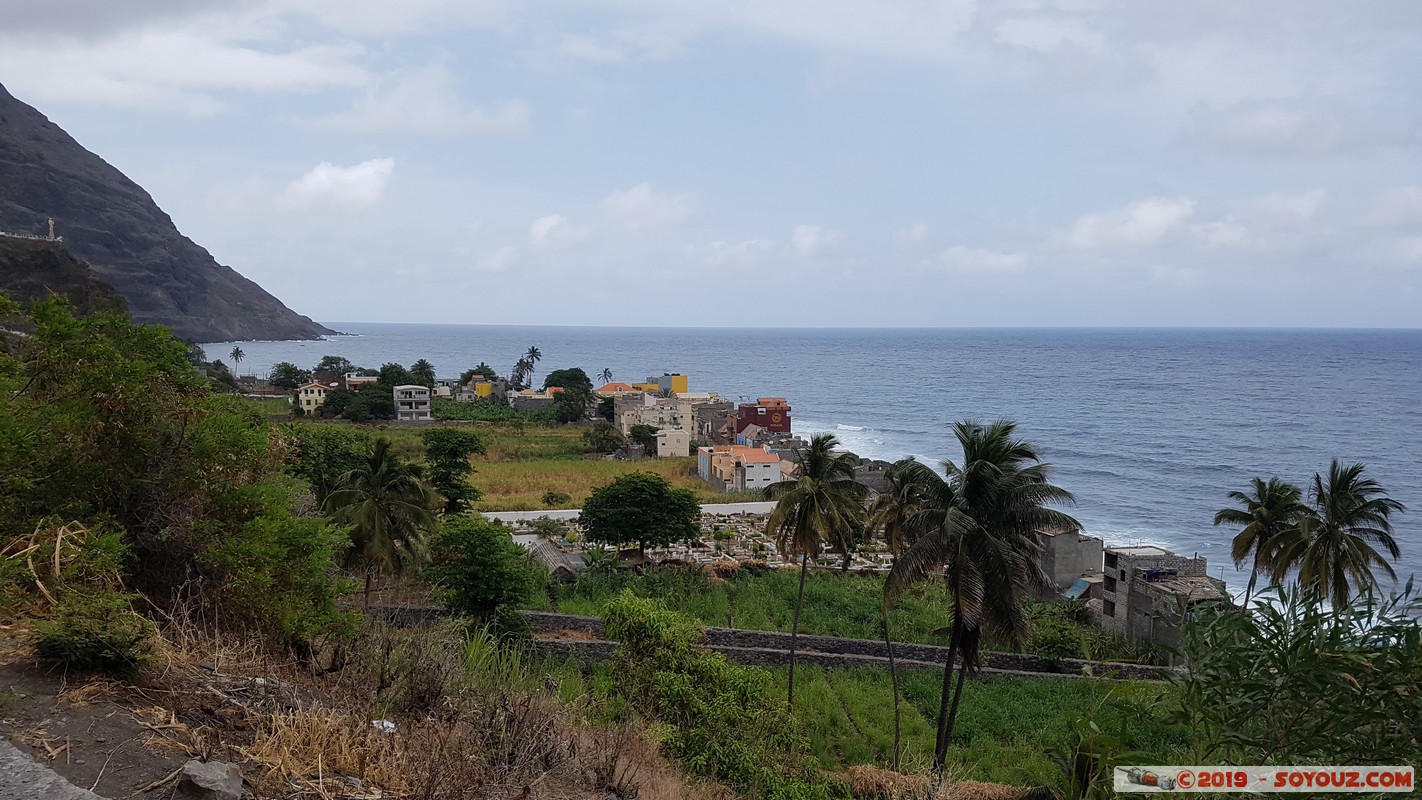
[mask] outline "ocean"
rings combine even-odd
[[[733,329],[325,323],[354,335],[309,342],[244,342],[240,373],[261,375],[280,360],[310,368],[325,354],[343,355],[363,367],[428,358],[441,376],[452,377],[484,360],[505,375],[531,344],[542,350],[538,376],[556,368],[581,367],[593,378],[605,368],[629,383],[667,372],[687,373],[693,391],[715,391],[730,399],[785,395],[790,401],[795,433],[831,432],[860,456],[893,460],[910,454],[931,463],[960,457],[950,426],[959,419],[1010,419],[1055,467],[1055,480],[1078,498],[1072,514],[1108,544],[1154,544],[1209,558],[1210,572],[1240,589],[1245,580],[1228,559],[1232,530],[1211,525],[1229,490],[1245,490],[1251,477],[1276,475],[1303,485],[1334,458],[1364,462],[1370,474],[1411,510],[1394,521],[1402,555],[1394,568],[1405,581],[1422,563],[1422,330],[1024,329]],[[209,357],[227,360],[234,343],[205,344]]]

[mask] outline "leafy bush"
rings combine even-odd
[[[31,641],[42,661],[62,667],[124,675],[135,672],[148,662],[152,654],[151,639],[154,632],[153,624],[133,611],[132,603],[139,595],[87,588],[65,592],[50,618],[36,621]]]
[[[447,517],[432,547],[432,563],[426,574],[436,589],[436,597],[455,612],[481,620],[493,622],[502,630],[521,629],[525,627],[514,611],[519,604],[547,583],[546,572],[529,553],[511,539],[509,529],[478,516]]]
[[[572,503],[572,496],[566,493],[550,490],[543,495],[542,502],[546,505],[552,508],[563,508]]]
[[[613,423],[606,420],[598,420],[587,430],[583,434],[584,442],[591,451],[606,453],[612,452],[624,446],[625,442],[623,435]]]
[[[205,560],[218,577],[217,597],[220,614],[228,621],[260,630],[289,644],[304,644],[323,637],[345,638],[354,632],[357,616],[340,611],[336,601],[354,588],[351,583],[340,578],[332,568],[338,555],[350,546],[348,534],[321,518],[297,517],[280,507],[270,506],[263,515],[248,521],[239,532],[210,549]],[[266,486],[268,492],[280,494],[280,486]]]
[[[292,424],[285,429],[293,443],[287,460],[287,472],[308,482],[318,503],[324,502],[327,495],[336,488],[340,476],[359,466],[364,461],[371,446],[370,437],[363,432],[342,426],[322,424]]]
[[[615,662],[616,688],[633,706],[641,707],[665,723],[661,745],[667,754],[681,759],[691,772],[727,783],[754,796],[768,798],[820,798],[845,794],[843,784],[827,781],[790,754],[801,751],[795,723],[782,702],[770,694],[771,674],[763,669],[732,664],[722,654],[693,648],[701,632],[691,619],[671,611],[657,601],[639,598],[625,590],[607,603],[603,613],[606,636],[620,642]]]
[[[1422,602],[1409,581],[1401,593],[1385,596],[1368,588],[1338,608],[1294,586],[1263,593],[1253,608],[1196,611],[1184,630],[1182,650],[1191,670],[1174,678],[1180,690],[1176,718],[1190,729],[1195,750],[1193,763],[1300,764],[1407,764],[1422,761],[1422,641]]]
[[[436,419],[493,422],[514,422],[519,421],[538,424],[551,424],[556,421],[556,410],[551,406],[529,411],[518,411],[504,402],[491,399],[481,399],[470,402],[460,402],[447,398],[432,398],[431,415]]]

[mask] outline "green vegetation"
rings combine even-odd
[[[1383,554],[1395,560],[1400,552],[1392,532],[1391,517],[1406,510],[1402,504],[1390,498],[1380,484],[1364,475],[1365,467],[1361,462],[1346,466],[1334,459],[1326,478],[1315,472],[1306,503],[1300,488],[1276,478],[1252,480],[1253,495],[1233,490],[1228,496],[1242,508],[1226,508],[1215,514],[1214,523],[1244,526],[1233,542],[1232,555],[1238,568],[1252,559],[1251,574],[1247,594],[1251,594],[1260,573],[1277,583],[1296,570],[1299,584],[1318,597],[1331,599],[1336,608],[1345,605],[1354,589],[1375,586],[1374,568],[1395,580],[1396,574]]]
[[[951,631],[944,671],[933,765],[935,778],[942,775],[967,677],[976,671],[979,651],[988,633],[1014,650],[1031,641],[1032,627],[1026,609],[1031,592],[1048,584],[1037,559],[1037,530],[1081,528],[1074,518],[1046,506],[1074,502],[1071,493],[1048,482],[1050,466],[1042,463],[1033,444],[1015,437],[1015,424],[1004,420],[986,425],[964,420],[953,427],[963,452],[961,464],[943,461],[944,477],[913,460],[899,465],[919,487],[910,527],[919,538],[896,559],[884,584],[884,608],[891,608],[909,585],[944,576],[951,605]],[[963,661],[950,704],[949,697],[958,656]]]
[[[289,362],[278,362],[269,370],[268,382],[274,387],[288,391],[292,391],[311,380],[312,376],[310,371],[304,370]]]
[[[1166,718],[1175,691],[1163,684],[1144,682],[987,677],[970,679],[972,690],[963,695],[948,772],[960,778],[1025,786],[1057,784],[1060,771],[1051,756],[1072,744],[1076,719],[1092,719],[1102,726],[1114,720],[1139,763],[1182,763],[1188,743],[1185,729]],[[839,770],[858,764],[888,765],[893,754],[893,694],[889,674],[881,670],[826,670],[802,667],[799,671],[795,717],[812,753],[824,769]],[[903,762],[912,772],[928,768],[934,751],[936,713],[940,704],[941,672],[917,669],[901,675],[903,702]],[[787,681],[787,669],[776,669],[775,678],[782,687]],[[1126,712],[1132,716],[1129,721],[1117,718]]]
[[[134,325],[117,313],[75,318],[63,301],[37,302],[27,316],[0,298],[1,327],[34,331],[0,350],[0,549],[8,554],[45,531],[104,530],[113,535],[126,554],[113,562],[112,578],[82,589],[139,593],[162,608],[181,595],[189,604],[212,610],[212,620],[260,631],[287,645],[345,633],[348,621],[334,606],[343,584],[331,568],[333,554],[343,551],[341,532],[320,519],[297,517],[298,487],[280,470],[288,454],[289,440],[272,434],[264,415],[239,398],[214,393],[189,359],[188,347],[162,328]],[[5,602],[40,623],[49,653],[96,653],[78,634],[111,633],[114,657],[100,660],[117,669],[133,636],[118,597],[65,600],[65,592],[49,588],[56,601],[41,607]],[[81,563],[68,548],[90,546],[77,538],[55,547],[52,564]],[[45,578],[26,565],[35,592]],[[5,580],[6,594],[27,583]],[[10,563],[2,574],[13,576],[19,567]]]
[[[481,399],[468,402],[460,402],[447,398],[433,398],[431,404],[431,414],[437,420],[489,422],[501,423],[521,421],[529,425],[551,424],[557,420],[552,406],[530,411],[517,411],[505,402],[489,399]]]
[[[446,516],[432,548],[432,559],[426,575],[436,590],[436,597],[448,607],[467,617],[494,624],[501,632],[527,628],[522,618],[513,612],[518,604],[530,595],[542,589],[547,580],[547,573],[525,549],[513,542],[506,527],[489,522],[478,516]]]
[[[688,490],[675,488],[665,479],[651,473],[635,472],[618,478],[609,484],[596,488],[582,505],[579,522],[588,540],[621,548],[634,543],[641,552],[648,547],[662,548],[694,538],[699,532],[700,507],[696,495]]]
[[[458,514],[468,509],[481,495],[469,480],[474,471],[469,461],[472,455],[485,452],[482,439],[472,431],[447,427],[425,428],[421,433],[421,439],[426,451],[426,459],[429,466],[429,483],[444,499],[444,514]]]
[[[737,629],[790,631],[799,577],[791,570],[742,568],[727,578],[714,578],[701,569],[674,569],[669,567],[638,574],[625,571],[609,575],[583,574],[574,582],[556,589],[561,613],[597,615],[604,602],[625,588],[640,596],[657,599],[707,625],[725,626],[730,618]],[[801,629],[806,634],[868,639],[881,638],[880,613],[883,581],[882,577],[813,570],[807,575]],[[1062,603],[1030,602],[1027,611],[1035,636],[1026,649],[1048,657],[1088,657],[1094,660],[1145,661],[1151,652],[1150,646],[1108,632],[1098,627],[1073,620]],[[924,584],[909,588],[890,613],[896,641],[946,645],[946,636],[941,633],[949,621],[948,601],[939,587]],[[1057,649],[1067,636],[1075,649],[1066,654]],[[545,600],[538,598],[536,605],[541,609]],[[1044,653],[1038,645],[1051,644]]]
[[[790,661],[787,684],[787,703],[793,711],[794,705],[796,646],[804,597],[805,582],[810,560],[817,558],[826,545],[839,552],[847,570],[854,549],[864,530],[864,500],[868,490],[854,480],[856,459],[848,453],[835,453],[839,441],[831,434],[817,434],[803,453],[794,480],[777,482],[766,488],[765,497],[778,501],[767,521],[767,532],[774,536],[779,551],[783,556],[799,558],[800,566],[791,629]]]
[[[594,388],[591,380],[583,369],[579,368],[555,369],[547,375],[543,382],[543,388],[560,387],[566,390],[578,390],[586,394],[590,394]]]
[[[583,433],[584,442],[591,451],[603,453],[610,453],[624,446],[626,441],[616,426],[609,421],[599,419]],[[634,426],[634,433],[636,428],[645,426]]]

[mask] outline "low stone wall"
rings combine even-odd
[[[1113,674],[1122,678],[1161,680],[1170,672],[1169,668],[1134,664],[1098,662],[1070,659],[1054,661],[1036,655],[986,651],[982,655],[982,666],[987,670],[1025,674],[1075,676],[1086,674],[1101,676]],[[768,666],[788,663],[790,633],[706,627],[704,644],[712,649],[727,653],[734,660]],[[852,639],[801,634],[796,647],[802,662],[835,668],[887,665],[887,652],[883,641]],[[539,612],[520,612],[537,632],[576,631],[603,636],[603,626],[600,618]],[[941,667],[947,656],[947,647],[896,642],[893,649],[896,660]]]

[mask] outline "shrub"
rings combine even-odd
[[[572,503],[572,498],[570,494],[556,491],[547,491],[542,497],[543,504],[552,508],[565,508]]]
[[[296,517],[280,506],[270,505],[263,515],[248,521],[239,532],[209,550],[204,561],[217,573],[217,596],[225,620],[258,630],[289,644],[303,644],[322,637],[344,638],[354,631],[357,617],[339,610],[337,600],[353,588],[349,581],[341,580],[332,568],[338,554],[350,545],[347,533],[320,518]],[[270,485],[266,490],[280,494],[280,487]]]
[[[132,611],[132,602],[139,596],[101,589],[77,589],[64,593],[50,618],[35,622],[31,643],[42,661],[63,667],[117,674],[131,674],[146,664],[151,656],[152,623]]]
[[[436,597],[448,607],[462,615],[493,623],[502,630],[523,629],[521,618],[512,613],[518,604],[547,583],[546,573],[522,547],[512,541],[507,528],[477,516],[459,516],[447,518],[432,548],[432,563],[426,574],[436,588]]]
[[[612,422],[599,419],[591,427],[583,433],[584,442],[589,449],[596,452],[612,452],[624,446],[625,440],[621,432]]]

